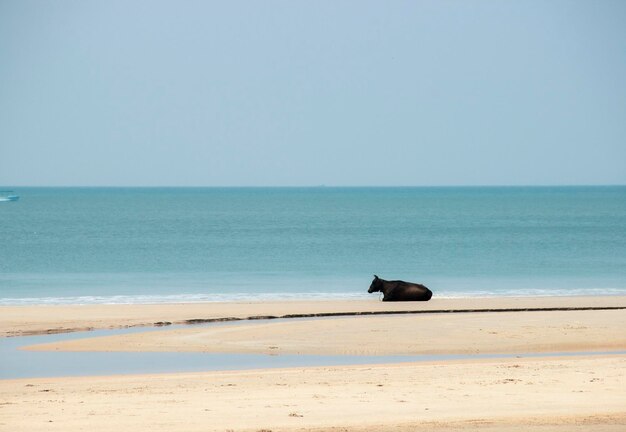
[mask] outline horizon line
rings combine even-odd
[[[619,187],[626,186],[626,183],[622,184],[616,183],[609,183],[605,184],[475,184],[463,185],[459,184],[441,185],[327,185],[323,184],[315,185],[91,185],[87,184],[83,185],[0,185],[1,188],[110,188],[142,188],[146,189],[153,188],[194,188],[198,189],[205,188],[226,189],[249,188],[247,189],[262,188],[289,188],[293,189],[298,188],[306,189],[339,188],[405,188],[500,188],[504,187],[517,188],[538,188],[559,187],[563,188],[570,187]]]

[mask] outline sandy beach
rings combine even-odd
[[[452,311],[522,309],[614,308],[626,308],[626,296],[568,297],[543,297],[453,298],[434,298],[427,302],[412,302],[392,303],[379,301],[376,296],[366,300],[275,301],[259,302],[225,302],[177,304],[88,305],[38,306],[0,306],[0,336],[14,336],[139,326],[152,326],[156,323],[168,323],[179,324],[194,320],[246,319],[252,317],[281,317],[287,315],[343,314],[374,313],[413,311],[417,313],[439,311],[446,314]]]
[[[181,305],[0,307],[0,328],[4,336],[92,328],[105,328],[191,320],[336,313],[347,315],[308,319],[250,320],[211,326],[186,326],[162,331],[84,339],[30,347],[35,350],[94,351],[189,351],[278,354],[287,353],[325,354],[518,353],[520,357],[389,364],[119,376],[12,379],[0,381],[0,431],[102,431],[114,429],[141,431],[472,431],[623,431],[626,427],[626,354],[591,354],[626,350],[626,310],[604,308],[626,307],[625,297],[437,299],[427,303],[388,304],[375,301],[240,303],[216,303]],[[562,353],[575,351],[589,355],[530,357],[534,353]],[[416,312],[392,315],[349,315],[349,313]]]

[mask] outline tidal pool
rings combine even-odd
[[[190,352],[186,353],[164,352],[85,352],[29,351],[19,349],[26,346],[67,340],[169,329],[183,326],[169,326],[161,329],[141,327],[124,329],[90,331],[58,334],[0,338],[0,379],[76,376],[165,373],[276,368],[372,364],[467,359],[574,356],[589,355],[626,354],[626,351],[596,352],[538,353],[492,354],[402,355],[362,356],[349,355],[235,354]],[[248,323],[213,323],[205,325],[245,325]]]

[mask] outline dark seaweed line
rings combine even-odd
[[[186,324],[190,325],[197,324],[217,322],[282,319],[303,318],[330,317],[353,316],[382,315],[423,314],[473,313],[502,312],[528,312],[551,311],[591,311],[614,310],[625,310],[626,306],[616,306],[614,307],[561,307],[539,308],[509,308],[487,309],[452,309],[430,310],[379,311],[336,312],[328,312],[305,314],[290,314],[278,316],[271,315],[251,316],[243,318],[239,317],[205,318],[191,319],[178,322],[176,324]],[[159,322],[154,324],[159,326],[172,324],[169,322]]]
[[[616,306],[614,307],[562,307],[540,308],[516,308],[494,309],[453,309],[431,310],[385,311],[335,312],[327,312],[307,314],[290,314],[278,316],[270,315],[263,315],[244,317],[203,318],[183,320],[174,322],[166,321],[162,321],[151,323],[141,323],[132,325],[112,326],[112,328],[146,327],[153,326],[158,327],[169,326],[173,324],[186,325],[191,325],[209,323],[261,320],[302,318],[314,318],[352,316],[425,314],[468,313],[503,312],[524,312],[547,311],[582,311],[625,310],[626,306]],[[39,330],[7,332],[4,337],[14,337],[38,335],[67,333],[85,331],[92,331],[96,329],[95,327],[79,327],[75,328],[55,328]]]

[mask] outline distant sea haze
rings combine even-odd
[[[141,303],[317,298],[373,298],[366,292],[374,273],[385,279],[402,279],[426,284],[437,297],[591,295],[626,295],[626,186],[604,187],[314,188],[16,188],[21,201],[0,203],[0,217],[3,222],[0,249],[0,304]]]

